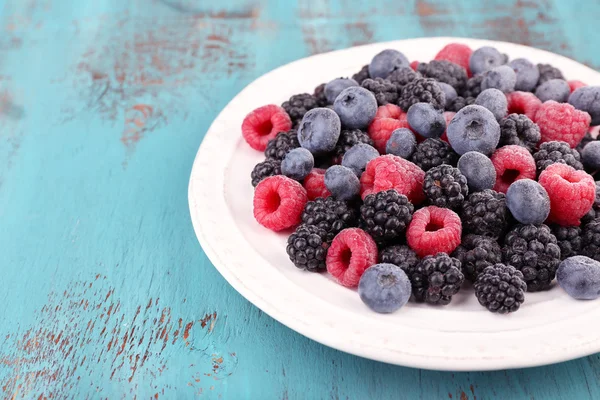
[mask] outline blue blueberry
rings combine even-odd
[[[339,165],[334,165],[326,170],[324,181],[326,187],[336,199],[345,201],[350,200],[357,196],[360,191],[360,183],[358,178],[352,169]]]
[[[584,256],[572,256],[562,261],[559,266],[557,272],[557,279],[558,283],[571,297],[581,300],[592,300],[600,297],[600,262]]]
[[[530,179],[521,179],[512,183],[509,187],[506,194],[506,200],[507,206],[514,218],[519,222],[523,224],[542,224],[548,217],[550,210],[550,201],[547,191],[537,182]]]
[[[471,71],[474,75],[483,73],[496,67],[505,64],[507,60],[506,56],[493,47],[488,46],[484,46],[474,51],[471,56],[469,62],[469,67]]]
[[[475,100],[475,104],[482,106],[491,111],[494,116],[499,121],[507,115],[508,111],[508,104],[507,99],[505,94],[497,89],[491,88],[482,91]]]
[[[511,61],[508,65],[515,71],[516,75],[516,79],[515,90],[520,91],[533,91],[537,85],[540,75],[539,70],[535,64],[524,58],[519,58]]]
[[[365,169],[368,162],[375,158],[379,156],[379,152],[373,147],[367,144],[363,143],[359,143],[350,148],[344,155],[342,159],[341,165],[350,169],[359,177]]]
[[[335,100],[334,105],[335,112],[339,115],[341,122],[345,128],[352,129],[359,129],[366,128],[375,116],[378,108],[377,101],[373,93],[366,89],[361,87],[348,87],[341,92]]]
[[[568,100],[570,93],[570,89],[569,85],[565,80],[561,79],[552,79],[545,82],[538,87],[535,92],[535,95],[543,102],[550,100],[553,100],[562,103],[566,102]]]
[[[411,128],[420,135],[427,138],[439,138],[444,132],[446,128],[446,123],[442,111],[435,109],[431,103],[414,103],[409,109],[407,113],[407,120]]]
[[[463,108],[456,114],[448,125],[447,134],[449,142],[453,149],[460,155],[470,151],[477,151],[489,156],[495,150],[500,138],[500,127],[498,122],[492,113],[484,107],[477,105],[470,105]]]
[[[298,129],[298,139],[301,146],[314,154],[328,152],[333,150],[339,138],[341,129],[341,124],[339,116],[332,110],[328,108],[316,108],[306,112]]]
[[[336,78],[325,85],[324,91],[326,98],[329,104],[333,104],[335,100],[341,92],[345,89],[349,87],[355,87],[360,86],[354,79],[346,78]]]
[[[417,143],[414,133],[407,128],[400,128],[393,131],[389,139],[386,144],[386,153],[395,155],[401,157],[405,159],[409,159],[412,155],[416,149]]]
[[[467,179],[469,193],[474,192],[482,191],[486,189],[492,189],[496,182],[496,172],[492,161],[485,155],[476,151],[470,151],[460,156],[457,167],[460,171]]]
[[[438,86],[441,88],[445,95],[445,107],[447,107],[452,101],[456,99],[458,95],[455,89],[450,85],[444,82],[437,82]]]
[[[372,79],[379,78],[386,78],[394,71],[404,66],[409,66],[409,62],[405,55],[398,51],[391,49],[387,49],[377,54],[372,60],[368,68],[369,74]]]
[[[600,169],[600,141],[595,141],[590,142],[584,146],[582,153],[582,161],[585,167],[589,169],[594,170]]]
[[[391,313],[403,307],[408,301],[411,295],[412,290],[410,281],[404,271],[399,267],[393,264],[382,263],[369,267],[363,274],[360,279],[358,287],[358,292],[361,299],[369,308],[378,313]]]
[[[314,167],[314,158],[311,152],[304,148],[296,148],[287,153],[281,163],[281,170],[282,174],[296,180],[300,181],[306,177]]]
[[[583,111],[588,112],[592,118],[591,125],[600,125],[600,86],[585,86],[587,87],[582,87],[574,91],[567,101],[577,109]]]
[[[491,88],[497,89],[505,93],[513,92],[515,87],[516,81],[516,74],[514,70],[510,67],[506,65],[501,65],[503,66],[496,67],[486,72],[483,79],[481,83],[481,89],[483,90]]]

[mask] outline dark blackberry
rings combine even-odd
[[[379,106],[385,105],[389,103],[395,104],[398,99],[398,90],[397,85],[393,83],[386,79],[378,78],[373,79],[366,79],[362,82],[361,86],[366,89],[372,92],[376,99]]]
[[[592,207],[581,219],[582,224],[586,224],[598,217],[600,217],[600,181],[596,181],[596,193],[595,200],[592,206]]]
[[[343,129],[340,133],[338,141],[333,151],[334,163],[336,164],[340,164],[343,156],[347,151],[355,145],[360,143],[364,143],[369,145],[374,146],[374,143],[367,133],[359,129]]]
[[[328,102],[325,93],[325,89],[326,83],[323,83],[318,86],[314,89],[313,96],[317,99],[319,106],[320,107],[324,107],[328,105]]]
[[[580,254],[586,256],[595,260],[600,261],[600,218],[596,218],[586,223],[582,230],[582,248]]]
[[[292,121],[293,126],[297,126],[301,121],[305,114],[310,110],[319,107],[320,104],[318,99],[313,95],[306,93],[301,94],[290,96],[290,99],[282,104],[282,108],[287,112],[290,117]]]
[[[557,239],[557,243],[561,251],[561,259],[565,259],[569,257],[577,255],[580,253],[582,245],[581,228],[576,226],[571,226],[567,227],[554,224],[550,226],[552,232]]]
[[[380,251],[379,255],[379,259],[380,263],[390,263],[396,265],[402,269],[406,272],[416,267],[416,266],[419,261],[419,259],[415,252],[406,245],[393,245],[384,248]]]
[[[462,93],[465,89],[468,78],[466,71],[463,67],[449,61],[443,60],[433,60],[428,63],[420,63],[417,68],[417,71],[427,78],[432,78],[440,82],[446,83],[453,87],[458,93]]]
[[[369,64],[367,64],[362,67],[360,71],[353,75],[352,78],[353,79],[361,86],[362,82],[370,77],[368,69],[369,68]]]
[[[297,131],[293,129],[287,132],[279,132],[275,138],[270,140],[268,143],[264,153],[267,160],[268,159],[277,160],[281,161],[290,150],[300,147],[297,135]]]
[[[411,268],[407,274],[411,282],[414,299],[418,302],[424,302],[436,305],[446,305],[450,303],[453,295],[459,292],[461,286],[464,281],[464,276],[461,270],[461,264],[459,260],[451,257],[444,253],[437,253],[439,254],[426,256],[413,268]]]
[[[313,272],[318,272],[323,271],[326,267],[326,260],[328,244],[323,240],[327,233],[322,229],[313,225],[302,224],[289,237],[287,243],[286,251],[290,259],[297,268]]]
[[[456,98],[449,103],[446,107],[446,111],[457,112],[468,105],[474,104],[476,98],[472,97],[466,97],[466,98],[459,96],[456,97]]]
[[[445,101],[445,94],[434,79],[428,78],[417,78],[402,87],[401,92],[399,95],[398,104],[399,107],[406,112],[414,104],[421,102],[431,103],[434,108],[442,110],[444,109]]]
[[[524,300],[524,294],[527,290],[527,284],[525,283],[523,274],[513,266],[497,263],[497,264],[487,267],[478,278],[474,285],[475,294],[480,304],[485,307],[490,311],[495,313],[504,314],[517,311]]]
[[[256,187],[262,180],[270,176],[279,175],[282,173],[280,167],[282,162],[278,160],[268,159],[259,163],[255,166],[251,173],[251,178],[252,186]]]
[[[560,163],[569,165],[577,170],[583,170],[583,166],[580,160],[580,156],[578,152],[570,147],[566,142],[560,141],[549,141],[541,144],[537,152],[535,152],[533,156],[535,160],[538,175],[550,165],[556,163]]]
[[[518,224],[509,231],[504,239],[504,244],[502,248],[502,255],[504,263],[511,265],[521,271],[527,284],[528,291],[532,292],[545,290],[549,288],[551,282],[554,278],[559,264],[561,256],[560,249],[557,243],[556,237],[552,234],[551,229],[546,225],[528,225]]]
[[[530,119],[526,115],[513,113],[507,116],[500,121],[501,134],[500,138],[499,147],[509,145],[518,145],[527,148],[530,152],[534,151],[537,144],[541,138],[540,128]]]
[[[356,226],[357,220],[355,209],[350,206],[344,201],[336,200],[332,197],[325,198],[318,198],[313,201],[309,201],[306,205],[302,214],[302,222],[307,225],[313,225],[317,226],[326,232],[325,241],[329,243],[342,230],[347,228]]]
[[[539,86],[543,83],[549,80],[556,79],[565,79],[561,71],[554,67],[549,64],[537,64],[537,67],[540,73],[540,76],[538,81],[537,86]]]
[[[414,208],[406,196],[400,194],[395,190],[391,189],[366,196],[363,204],[360,208],[360,227],[372,236],[375,241],[379,242],[388,241],[396,238],[403,234],[406,228],[412,219]]]
[[[460,210],[468,193],[467,179],[458,169],[449,165],[440,165],[429,170],[425,175],[423,186],[423,190],[428,200],[429,204],[439,207],[448,208],[455,210]]]
[[[465,90],[461,93],[458,93],[464,98],[471,97],[476,98],[481,92],[481,84],[484,78],[484,74],[479,74],[481,75],[476,75],[468,79],[465,86]]]
[[[482,271],[487,267],[501,262],[501,249],[496,240],[483,236],[470,234],[463,237],[461,243],[452,255],[460,261],[462,266],[462,272],[469,281],[474,282]]]
[[[480,192],[476,192],[469,195],[463,205],[461,216],[463,230],[463,234],[474,234],[481,235],[497,239],[501,236],[508,226],[510,215],[506,205],[506,199],[504,194],[496,192],[490,189],[487,189]]]
[[[415,80],[415,79],[422,78],[422,76],[420,73],[416,72],[410,67],[406,66],[398,69],[392,72],[386,79],[392,82],[397,84],[400,88]]]
[[[415,146],[417,147],[410,160],[411,161],[425,171],[427,171],[432,168],[444,164],[455,166],[459,156],[454,152],[449,144],[439,139],[429,138]]]

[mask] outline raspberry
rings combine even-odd
[[[570,91],[571,93],[578,89],[579,88],[587,86],[585,83],[578,80],[570,80],[566,82],[569,84]]]
[[[462,230],[461,221],[458,215],[451,210],[434,206],[428,206],[415,212],[406,234],[408,244],[420,257],[437,254],[438,252],[451,253],[461,242],[461,236]]]
[[[405,195],[414,204],[419,204],[424,200],[423,183],[425,172],[412,163],[394,155],[384,155],[371,160],[367,165],[365,171],[361,176],[360,180],[361,184],[361,196],[363,199],[370,194],[391,189],[395,189],[401,194]]]
[[[536,179],[536,164],[533,157],[526,148],[516,145],[509,145],[500,148],[495,151],[491,157],[492,162],[496,171],[496,182],[493,189],[498,192],[505,193],[513,182],[520,179]]]
[[[314,168],[309,174],[305,177],[303,185],[307,193],[308,200],[312,201],[319,197],[324,198],[331,196],[331,194],[325,186],[324,181],[325,169]]]
[[[545,169],[539,176],[539,182],[546,190],[550,198],[551,205],[550,214],[548,218],[548,222],[554,222],[563,226],[579,226],[581,218],[591,209],[596,197],[596,186],[592,177],[583,171],[578,171],[571,167],[565,164],[552,164]]]
[[[255,219],[263,226],[274,231],[278,231],[292,227],[300,223],[303,210],[307,202],[307,195],[305,190],[300,183],[282,175],[277,175],[263,179],[256,187],[253,202]]]
[[[555,101],[547,101],[540,106],[536,113],[535,121],[539,126],[541,133],[541,143],[552,141],[563,141],[568,143],[571,148],[575,148],[582,139],[589,128],[591,121],[590,115],[586,112],[577,110],[571,105],[567,103],[559,103]]]
[[[256,109],[246,116],[242,124],[242,134],[247,143],[255,150],[264,151],[269,141],[274,138],[280,132],[288,132],[292,127],[292,122],[290,118],[283,108],[271,104]]]
[[[468,46],[463,44],[457,43],[450,43],[440,50],[437,54],[434,59],[437,60],[444,60],[452,62],[464,68],[467,72],[468,76],[471,76],[471,72],[469,68],[469,61],[472,53],[472,49]]]
[[[333,240],[329,248],[326,260],[327,271],[342,285],[348,287],[355,287],[358,285],[360,278],[366,269],[377,263],[378,253],[377,246],[372,238],[365,232],[358,228],[349,228],[340,232]]]
[[[508,113],[524,114],[528,117],[534,122],[538,108],[543,104],[534,94],[529,92],[516,91],[511,93],[506,94],[508,103]]]
[[[419,61],[415,61],[417,60],[410,62],[410,66],[414,71],[418,71],[417,70],[419,64]]]
[[[380,106],[374,119],[369,126],[368,131],[369,135],[374,142],[376,149],[381,153],[385,154],[386,145],[393,131],[400,128],[410,128],[405,114],[401,108],[393,104],[388,104],[384,106]]]

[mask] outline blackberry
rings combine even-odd
[[[412,294],[417,302],[424,302],[436,305],[446,305],[450,303],[453,295],[459,292],[461,286],[464,281],[464,276],[461,270],[461,264],[458,259],[451,257],[444,253],[439,253],[435,255],[429,255],[420,260],[417,265],[409,270],[408,274],[412,287]]]
[[[551,142],[542,143],[539,147],[538,151],[533,154],[536,164],[538,175],[550,165],[556,163],[560,163],[569,165],[577,170],[583,170],[583,166],[580,160],[580,156],[578,152],[570,147],[566,142],[560,141],[549,141]]]
[[[332,197],[326,198],[317,198],[313,201],[308,201],[302,214],[302,222],[307,225],[312,225],[317,226],[326,232],[324,239],[329,244],[337,234],[344,229],[356,226],[357,220],[355,210],[344,201],[336,200]]]
[[[576,226],[569,226],[567,227],[554,224],[550,226],[552,232],[557,239],[557,243],[561,251],[561,259],[563,260],[569,257],[577,255],[580,253],[582,245],[581,228]]]
[[[427,171],[432,168],[444,164],[455,166],[459,156],[454,152],[449,144],[439,139],[429,138],[415,146],[417,147],[410,160],[411,161],[425,171]]]
[[[598,217],[600,217],[600,181],[596,181],[596,193],[595,200],[592,206],[592,207],[581,219],[582,224],[586,224]]]
[[[458,93],[462,93],[465,89],[468,78],[466,71],[463,67],[449,61],[443,60],[433,60],[428,63],[420,63],[417,68],[417,71],[421,73],[425,77],[434,79],[440,82],[446,83],[453,87]]]
[[[313,95],[306,93],[301,94],[290,96],[290,99],[282,104],[282,107],[287,113],[290,117],[292,121],[293,126],[298,126],[305,114],[310,110],[319,107],[320,104],[318,99]]]
[[[456,98],[452,100],[449,104],[446,105],[446,111],[457,112],[468,105],[474,104],[476,99],[473,97],[466,97],[457,96]]]
[[[401,268],[406,272],[416,267],[416,266],[419,261],[419,259],[415,252],[406,245],[394,245],[383,248],[380,252],[379,255],[379,263],[388,263],[393,264]]]
[[[317,99],[319,106],[320,107],[324,107],[328,105],[328,102],[325,93],[325,89],[326,83],[323,83],[318,86],[314,89],[313,96]]]
[[[401,88],[411,82],[419,78],[422,78],[422,75],[420,73],[416,72],[410,67],[402,67],[392,72],[386,79],[396,84]]]
[[[372,92],[377,100],[378,106],[387,105],[385,104],[391,103],[395,104],[398,99],[398,92],[397,85],[393,83],[386,79],[378,78],[373,79],[366,79],[362,82],[361,86],[366,89]]]
[[[496,264],[501,262],[501,249],[499,244],[493,239],[483,236],[469,234],[463,237],[461,243],[453,253],[453,257],[457,258],[461,262],[462,268],[462,272],[469,281],[474,282],[486,267]]]
[[[370,78],[369,71],[368,72],[369,65],[367,64],[362,67],[360,71],[353,75],[352,78],[353,79],[360,85],[361,85],[363,81],[369,78]]]
[[[333,151],[334,160],[332,161],[336,164],[340,164],[343,156],[347,151],[355,145],[360,143],[364,143],[374,147],[374,143],[367,133],[359,129],[343,129],[340,133],[338,141]]]
[[[586,256],[600,262],[600,218],[595,218],[584,226],[582,230],[582,248],[580,254]]]
[[[580,153],[580,157],[582,152],[584,147],[589,143],[595,140],[588,131],[582,139],[580,143],[576,146],[576,150]]]
[[[561,71],[554,67],[549,64],[537,64],[537,67],[540,73],[539,79],[537,85],[537,87],[549,80],[554,79],[565,79]]]
[[[526,116],[527,115],[514,113],[507,116],[500,121],[501,134],[500,137],[499,147],[509,145],[518,145],[526,148],[531,152],[533,152],[541,137],[539,126]]]
[[[361,228],[371,235],[376,242],[382,242],[397,238],[403,233],[412,219],[414,208],[406,196],[400,194],[395,190],[391,189],[366,196],[363,204],[360,208],[360,224]]]
[[[527,284],[525,283],[523,274],[511,265],[498,264],[487,267],[478,278],[474,285],[475,294],[480,304],[485,307],[490,311],[495,313],[504,314],[517,311],[524,300],[524,294],[527,290]]]
[[[504,263],[511,265],[521,271],[527,284],[527,289],[532,292],[545,290],[549,288],[551,282],[554,278],[560,261],[561,253],[555,237],[548,226],[543,224],[539,225],[528,225],[518,224],[509,231],[504,239],[504,244],[502,248],[502,255]]]
[[[297,135],[297,131],[293,129],[287,132],[279,132],[276,137],[268,142],[264,153],[267,160],[276,160],[280,161],[284,159],[286,154],[291,150],[300,147]]]
[[[290,259],[297,268],[313,272],[318,272],[326,269],[326,260],[328,244],[323,240],[327,233],[322,229],[313,225],[302,224],[289,237],[287,243],[286,251]]]
[[[455,210],[459,210],[462,206],[468,193],[467,179],[458,169],[449,165],[440,165],[429,170],[425,175],[423,186],[423,190],[430,204],[438,207],[449,208]]]
[[[434,108],[442,110],[444,109],[445,101],[445,94],[434,79],[428,78],[417,78],[402,87],[401,92],[399,95],[398,104],[399,107],[406,112],[414,104],[421,102],[431,103]]]
[[[500,237],[507,227],[509,222],[510,215],[506,205],[506,199],[504,194],[496,192],[490,189],[487,189],[482,191],[473,193],[469,195],[463,205],[461,216],[463,230],[463,234],[474,234],[481,235],[496,239]]]
[[[471,97],[476,98],[481,92],[481,84],[484,78],[484,74],[479,74],[481,75],[476,75],[468,79],[465,86],[465,90],[461,93],[458,93],[462,96],[466,98]]]
[[[254,168],[251,173],[251,180],[252,186],[256,187],[262,180],[270,176],[279,175],[281,174],[281,161],[278,160],[268,159],[264,161],[257,164]]]

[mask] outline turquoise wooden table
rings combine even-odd
[[[359,0],[235,1],[173,0],[0,0],[0,257],[2,272],[0,279],[0,389],[2,398],[28,399],[205,398],[242,399],[600,399],[600,360],[598,355],[547,367],[482,373],[446,373],[396,367],[351,356],[313,342],[279,324],[237,294],[215,270],[198,245],[190,221],[187,202],[188,179],[194,156],[207,128],[222,107],[250,81],[279,65],[316,53],[372,42],[423,36],[453,35],[504,40],[537,46],[600,68],[598,25],[600,6],[596,1],[579,2],[576,8],[561,0],[498,0],[482,2],[439,0],[364,2]]]

